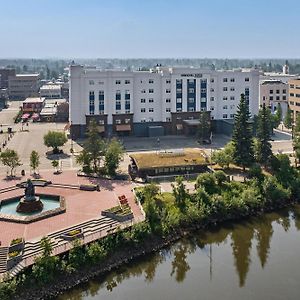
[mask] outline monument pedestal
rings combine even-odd
[[[18,211],[16,212],[27,213],[36,212],[44,210],[43,209],[43,204],[39,197],[38,196],[26,197],[26,196],[21,198],[16,210]]]

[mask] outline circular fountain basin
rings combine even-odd
[[[38,194],[39,202],[41,202],[41,208],[37,211],[31,212],[17,211],[17,207],[18,207],[23,196],[16,197],[8,199],[2,200],[0,206],[0,219],[8,221],[23,223],[28,223],[56,215],[65,212],[65,202],[63,197],[52,195],[48,195]]]

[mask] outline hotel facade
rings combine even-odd
[[[252,115],[257,115],[259,107],[259,71],[255,69],[240,69],[228,71],[220,71],[178,67],[157,67],[148,71],[134,71],[104,70],[78,65],[70,65],[70,122],[72,138],[83,137],[88,124],[92,119],[96,120],[100,133],[105,136],[122,135],[150,136],[166,134],[182,134],[192,132],[199,123],[199,112],[208,112],[213,122],[233,120],[240,100],[240,95],[244,93],[249,106],[249,110]]]

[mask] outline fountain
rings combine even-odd
[[[38,212],[43,210],[43,204],[41,200],[40,201],[40,197],[35,195],[35,188],[31,180],[32,179],[28,179],[25,187],[25,191],[24,196],[20,198],[20,201],[16,209],[17,212],[26,213]]]

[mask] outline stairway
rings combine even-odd
[[[8,249],[10,248],[6,247],[0,247],[0,273],[5,273],[7,270],[7,261]]]

